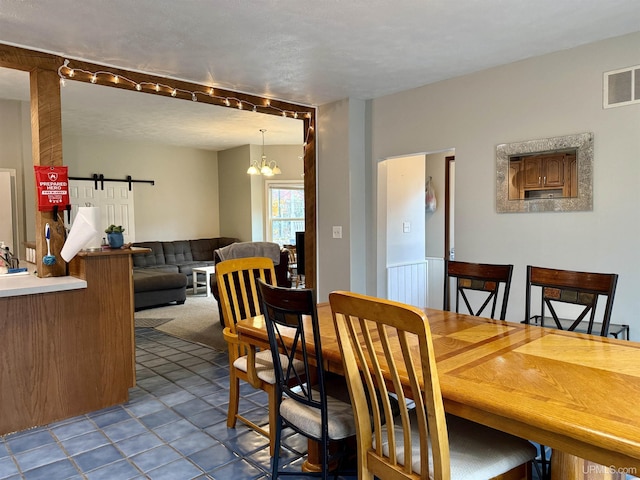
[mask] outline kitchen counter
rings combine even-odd
[[[0,298],[7,297],[45,293],[82,289],[87,287],[87,281],[72,276],[44,278],[40,278],[31,273],[17,273],[15,274],[6,274],[0,275]]]
[[[0,383],[0,436],[99,410],[128,401],[129,388],[135,386],[135,356],[133,310],[132,254],[139,252],[129,249],[122,249],[115,251],[81,252],[67,264],[70,276],[39,278],[31,274],[0,278]]]

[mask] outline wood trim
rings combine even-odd
[[[305,263],[305,288],[316,289],[316,265],[317,261],[316,252],[316,237],[315,226],[317,225],[316,212],[316,162],[315,121],[311,120],[305,120],[304,127],[305,132],[309,132],[304,153],[304,180],[305,202],[305,243],[304,247]]]
[[[139,72],[133,71],[7,45],[0,43],[0,66],[31,72],[37,70],[37,81],[43,84],[34,92],[32,87],[32,104],[38,104],[37,113],[32,112],[32,120],[37,122],[38,127],[31,126],[33,130],[44,132],[44,125],[52,125],[56,121],[55,116],[47,118],[46,112],[54,112],[60,108],[60,99],[58,69],[67,58],[73,68],[94,72],[104,70],[121,75],[138,82],[161,83],[179,89],[191,91],[207,91],[211,86]],[[308,287],[314,288],[316,281],[317,236],[316,225],[316,166],[317,160],[315,134],[316,130],[316,107],[303,105],[246,93],[214,87],[216,96],[233,98],[256,105],[256,110],[261,113],[281,116],[281,112],[267,107],[268,104],[280,110],[304,112],[307,118],[302,118],[307,145],[304,153],[305,189],[305,280]],[[61,162],[54,165],[62,165],[62,131],[56,127],[47,137],[51,152],[56,152],[54,145],[59,144],[60,156],[47,157],[48,148],[42,148],[42,139],[39,139],[39,152],[34,151],[34,165],[49,165],[48,161]],[[198,102],[236,109],[237,105],[227,106],[218,99],[199,95]],[[42,236],[37,234],[36,254],[39,259],[46,253]],[[116,84],[99,80],[96,83],[116,88],[135,90],[135,87],[124,83]],[[61,271],[65,265],[60,258],[60,263],[51,272],[41,269],[48,276],[65,275]],[[52,238],[53,254],[59,258],[59,252],[62,246],[60,240]],[[79,72],[73,80],[91,83],[90,75]],[[47,216],[37,220],[36,232],[43,231]],[[143,90],[142,92],[156,95],[171,96],[170,92],[159,92]],[[179,92],[175,98],[192,101],[191,96]],[[52,72],[56,74],[54,86]]]
[[[451,242],[450,235],[450,194],[451,196],[450,187],[450,171],[452,162],[455,162],[455,156],[447,156],[445,159],[445,194],[444,206],[445,210],[444,221],[444,245],[445,247],[444,258],[449,259]]]

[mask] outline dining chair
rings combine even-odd
[[[330,383],[325,374],[315,296],[312,289],[291,289],[272,286],[258,279],[259,293],[275,369],[276,383],[275,411],[277,416],[274,439],[275,449],[272,459],[272,479],[288,474],[297,476],[307,473],[292,470],[289,466],[286,470],[279,470],[280,449],[283,427],[290,427],[296,432],[318,443],[322,470],[310,474],[327,480],[332,460],[330,453],[330,442],[336,442],[355,436],[355,426],[351,404],[329,395]],[[300,369],[292,368],[297,362],[304,366]],[[312,344],[306,341],[313,337]]]
[[[475,316],[482,316],[486,307],[491,305],[490,318],[494,319],[498,301],[500,286],[503,285],[503,292],[500,304],[500,319],[505,321],[512,275],[513,265],[488,264],[464,262],[445,260],[444,301],[443,309],[451,312],[451,279],[455,279],[455,312],[459,312],[460,300],[463,301],[468,313]]]
[[[612,274],[581,272],[539,267],[527,265],[525,313],[524,323],[535,323],[541,326],[599,335],[605,337],[609,335],[611,317],[618,275]],[[535,286],[540,296],[539,312],[533,313],[532,305]],[[606,300],[605,308],[597,315],[597,305],[600,297]]]
[[[291,283],[292,287],[296,288],[300,286],[300,277],[297,273],[297,254],[295,245],[284,245],[283,247],[287,249],[289,253],[289,259],[288,266],[289,276]]]
[[[218,263],[215,270],[224,325],[223,334],[228,346],[230,373],[229,401],[227,419],[227,428],[235,428],[237,419],[253,429],[269,438],[271,456],[275,450],[276,400],[275,374],[271,350],[259,350],[255,347],[242,342],[236,330],[236,321],[261,314],[261,305],[258,298],[257,277],[275,285],[276,277],[273,261],[265,257],[249,257],[223,261]],[[239,414],[240,388],[240,380],[245,381],[255,388],[265,391],[268,395],[269,425],[268,430],[240,414]]]
[[[458,417],[445,414],[428,320],[423,311],[414,307],[392,301],[349,292],[331,292],[329,298],[348,385],[357,429],[358,479],[384,478],[405,479],[449,479],[530,478],[532,461],[536,454],[536,449],[530,442]],[[390,414],[388,387],[397,395],[400,412],[393,424],[383,425],[381,417]],[[416,408],[410,409],[406,396],[413,400]],[[376,388],[382,390],[381,395],[372,394]]]
[[[527,269],[526,286],[525,315],[524,323],[532,323],[545,327],[594,334],[605,337],[609,335],[610,322],[618,275],[612,274],[581,272],[538,267],[529,265]],[[550,478],[550,461],[547,457],[545,445],[540,445],[539,464],[541,470],[540,475],[543,480]],[[596,321],[597,305],[599,297],[606,297],[606,304],[598,321]],[[532,303],[534,299],[534,289],[538,292],[540,299],[539,313],[533,314]],[[561,318],[558,309],[564,306]]]

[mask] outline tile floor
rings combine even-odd
[[[186,480],[193,479],[264,479],[269,477],[270,459],[267,439],[238,422],[236,429],[226,428],[226,415],[228,399],[228,355],[211,348],[167,335],[151,328],[136,328],[137,386],[131,390],[128,403],[45,426],[0,437],[0,480],[118,479]],[[245,385],[241,389],[241,409],[246,417],[267,424],[267,399],[264,393]],[[283,460],[291,470],[299,470],[306,452],[307,440],[296,434],[285,434]]]
[[[239,423],[236,429],[226,429],[226,414],[228,399],[228,355],[207,347],[169,336],[150,328],[136,328],[137,357],[137,386],[131,390],[128,403],[42,427],[0,437],[0,479],[54,480],[69,479],[144,479],[160,480],[215,479],[255,479],[268,478],[270,459],[267,439]],[[267,422],[266,395],[245,385],[240,406],[245,415],[255,420]],[[282,457],[291,469],[298,469],[306,452],[306,439],[298,435],[290,435],[283,440],[287,450]]]

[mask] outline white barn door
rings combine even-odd
[[[69,192],[72,209],[72,223],[75,218],[79,206],[93,206],[100,207],[101,237],[106,237],[105,229],[112,224],[124,226],[124,243],[135,242],[134,200],[133,191],[129,191],[129,184],[125,182],[102,182],[105,188],[101,189],[101,182],[98,183],[98,189],[95,189],[95,182],[88,180],[69,180]]]

